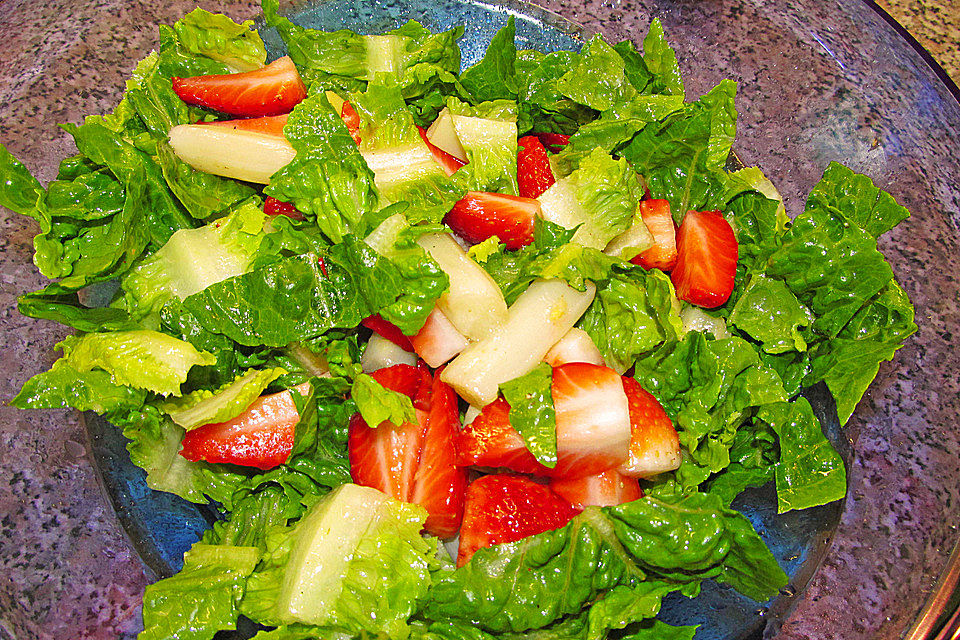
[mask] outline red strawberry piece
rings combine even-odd
[[[283,129],[288,120],[288,114],[260,117],[256,118],[244,118],[201,123],[207,125],[261,133],[274,136],[283,137],[284,135]]]
[[[618,468],[619,473],[633,477],[649,477],[665,471],[676,469],[680,465],[681,459],[680,443],[674,425],[656,398],[642,387],[635,379],[624,376],[622,382],[629,402],[631,425],[631,438],[629,456],[626,462]]]
[[[285,56],[257,70],[231,74],[197,76],[185,78],[173,77],[172,82],[175,93],[186,103],[201,106],[232,115],[252,117],[280,115],[289,112],[306,97],[306,88],[292,60]]]
[[[439,308],[435,307],[428,316],[420,331],[409,339],[414,351],[431,367],[437,367],[447,362],[469,345],[468,339],[456,328]]]
[[[642,498],[643,493],[636,478],[628,477],[620,473],[615,469],[610,469],[599,474],[570,478],[555,478],[551,480],[548,487],[576,508],[581,510],[590,505],[599,506],[614,506]]]
[[[539,198],[555,181],[546,150],[540,139],[535,136],[524,136],[518,140],[517,176],[520,197]]]
[[[427,532],[441,538],[450,538],[457,534],[462,519],[467,478],[466,470],[456,466],[456,439],[460,426],[458,399],[453,389],[440,380],[439,370],[433,380],[419,462],[414,477],[414,483],[411,501],[424,507],[429,512],[424,527]]]
[[[504,543],[514,542],[530,536],[563,527],[576,515],[577,510],[547,487],[526,477],[508,474],[482,476],[474,481],[467,487],[463,520],[459,538],[458,567],[467,563],[478,549]]]
[[[291,203],[280,200],[271,196],[267,196],[264,200],[264,213],[271,216],[280,215],[284,215],[292,219],[301,221],[305,219],[302,213]]]
[[[527,449],[522,438],[509,422],[509,404],[501,398],[486,406],[474,420],[462,430],[458,441],[458,463],[464,465],[510,469],[517,472],[556,477],[591,475],[619,466],[627,459],[630,439],[629,407],[619,374],[607,367],[586,363],[569,363],[554,368],[551,388],[556,414],[557,444],[557,465],[552,469],[540,464]]]
[[[348,426],[348,453],[352,480],[357,484],[377,489],[399,500],[410,502],[413,493],[414,475],[418,465],[424,436],[425,412],[419,409],[417,413],[418,420],[398,426],[386,421],[379,425],[369,426],[357,412],[351,419]],[[419,395],[423,386],[431,383],[424,369],[411,365],[399,364],[374,371],[370,375],[386,388],[407,395],[413,399]]]
[[[389,340],[404,350],[412,352],[414,350],[409,337],[404,334],[397,326],[382,318],[378,313],[362,320],[361,324],[383,337]]]
[[[266,470],[286,462],[293,447],[294,431],[300,418],[290,391],[276,393],[259,397],[240,415],[226,422],[207,424],[189,431],[184,435],[180,455],[189,460],[242,465]],[[309,393],[309,385],[305,384],[294,388],[301,394]]]
[[[546,132],[534,134],[548,150],[554,153],[559,152],[562,148],[568,144],[570,136],[568,135]]]
[[[630,261],[647,269],[655,268],[665,271],[670,271],[677,262],[676,228],[670,212],[669,202],[665,200],[641,200],[640,205],[641,217],[654,239],[655,245],[636,256]]]
[[[417,126],[421,138],[431,152],[435,160],[441,167],[447,176],[451,176],[461,167],[467,163],[433,144],[428,138],[425,129]]]
[[[733,292],[738,254],[738,244],[731,226],[718,211],[688,211],[677,232],[677,243],[678,259],[671,276],[678,298],[703,308],[715,308],[725,303]]]
[[[472,244],[478,243],[496,235],[509,249],[517,249],[532,243],[535,217],[541,213],[540,203],[535,199],[488,192],[469,192],[455,204],[444,220],[460,237]]]
[[[360,125],[360,116],[350,102],[344,101],[341,110],[341,118],[344,122],[351,136],[357,145],[360,146],[361,139],[359,131]]]

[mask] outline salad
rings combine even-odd
[[[210,638],[248,618],[260,639],[405,638],[693,638],[696,626],[670,626],[656,618],[663,597],[675,592],[693,598],[710,578],[762,603],[787,584],[787,577],[751,523],[730,505],[744,489],[774,482],[779,513],[825,504],[845,496],[845,468],[801,390],[823,384],[830,392],[845,424],[880,367],[916,329],[913,309],[876,242],[909,213],[866,177],[832,163],[793,220],[761,169],[729,165],[736,130],[735,83],[726,79],[701,97],[686,96],[675,53],[656,19],[640,44],[589,39],[579,52],[516,50],[513,18],[495,35],[481,61],[461,71],[458,28],[435,34],[413,21],[380,35],[307,30],[279,14],[277,0],[263,0],[264,19],[286,44],[287,55],[267,63],[267,49],[252,25],[198,9],[160,31],[159,50],[139,63],[115,112],[65,127],[78,147],[46,188],[0,146],[0,205],[37,220],[35,264],[52,283],[19,299],[20,312],[74,328],[52,368],[31,378],[12,402],[16,407],[93,410],[121,428],[151,487],[197,503],[213,502],[224,516],[185,555],[182,571],[146,589],[141,639]]]

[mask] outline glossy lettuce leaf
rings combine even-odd
[[[766,353],[776,354],[791,351],[805,351],[807,347],[799,328],[808,326],[812,323],[813,317],[809,310],[802,305],[783,282],[757,274],[751,278],[744,291],[737,301],[728,319],[729,323],[758,342]]]
[[[501,384],[500,391],[510,407],[509,416],[510,425],[519,432],[529,450],[540,463],[550,468],[555,468],[557,461],[556,426],[556,414],[551,390],[552,386],[552,368],[547,363],[540,363],[527,374]]]
[[[438,223],[464,193],[438,164],[417,129],[413,114],[407,110],[403,97],[397,88],[371,84],[364,94],[350,94],[350,100],[360,116],[361,154],[374,175],[374,182],[383,204],[402,202],[409,204],[406,212],[411,223],[426,222]]]
[[[429,618],[459,620],[495,632],[536,630],[580,610],[600,596],[625,587],[641,593],[648,588],[651,599],[685,584],[694,585],[706,577],[717,577],[753,599],[766,600],[786,584],[786,576],[745,517],[722,506],[717,497],[695,492],[670,501],[648,497],[615,507],[600,509],[590,506],[565,527],[518,541],[478,550],[467,565],[448,574],[433,586],[423,609]],[[656,613],[653,601],[646,601],[646,607],[634,609],[638,613]],[[658,575],[676,584],[663,588]],[[653,581],[653,587],[640,587],[647,581]],[[615,596],[622,603],[624,591]]]
[[[515,43],[515,17],[510,15],[506,25],[498,30],[491,40],[486,52],[481,60],[461,73],[459,79],[462,86],[469,94],[473,103],[502,99],[516,100],[519,94],[516,66],[517,53]]]
[[[768,424],[779,437],[781,453],[780,459],[775,468],[777,491],[778,513],[825,504],[843,498],[846,492],[846,475],[843,461],[840,455],[825,437],[809,403],[805,398],[801,397],[792,402],[775,403],[761,407],[757,413],[757,419]]]
[[[460,51],[456,41],[463,35],[463,27],[456,27],[444,32],[433,34],[413,20],[397,28],[378,36],[363,35],[347,30],[328,32],[300,27],[278,13],[278,1],[266,0],[262,6],[266,24],[277,29],[298,69],[306,82],[325,89],[362,90],[368,81],[398,86],[407,99],[422,96],[439,85],[456,85],[456,75],[460,68]]]
[[[374,177],[342,120],[322,92],[309,97],[294,108],[284,129],[285,135],[297,153],[294,160],[274,174],[264,193],[285,202],[289,202],[310,219],[315,219],[317,226],[333,242],[340,242],[347,233],[360,231],[359,224],[362,216],[379,208],[379,198],[374,183]]]
[[[682,108],[684,103],[682,96],[662,95],[639,95],[624,103],[615,105],[601,113],[598,119],[584,124],[570,137],[569,142],[557,155],[552,158],[551,165],[562,175],[569,174],[577,168],[581,159],[598,148],[610,153],[616,152],[647,125],[661,120]]]
[[[260,550],[250,546],[213,545],[197,542],[184,555],[184,567],[179,573],[150,585],[145,589],[143,608],[144,628],[137,638],[141,640],[164,640],[172,637],[187,640],[209,640],[220,630],[236,629],[239,602],[244,595],[246,578],[252,573],[260,558]]]
[[[252,369],[239,376],[231,382],[215,390],[199,389],[181,397],[165,401],[158,406],[166,414],[177,424],[187,431],[206,424],[226,422],[240,415],[253,403],[272,382],[285,373],[284,369],[272,368],[263,370]]]
[[[249,71],[262,67],[266,61],[266,49],[251,19],[238,24],[224,14],[213,14],[197,7],[170,27],[163,24],[160,28],[160,59],[165,75],[185,77],[201,75]]]
[[[358,410],[369,428],[376,428],[385,421],[397,426],[401,426],[407,423],[416,422],[417,418],[410,396],[386,388],[370,375],[366,374],[359,374],[354,381],[351,390],[351,396],[356,404]]]
[[[338,579],[324,584],[330,590],[322,595],[330,603],[312,637],[322,636],[324,630],[345,632],[350,635],[367,633],[389,638],[404,638],[408,635],[407,619],[413,612],[417,601],[425,593],[430,581],[430,569],[435,548],[419,535],[427,513],[420,507],[389,499],[378,508],[378,515],[348,548],[335,550],[337,555],[346,558],[346,565],[339,569]],[[289,619],[290,612],[282,610],[280,602],[286,572],[301,570],[288,562],[301,528],[296,526],[276,530],[267,540],[267,552],[263,562],[248,580],[246,596],[241,603],[241,612],[256,621],[273,626],[284,623],[303,622]],[[323,517],[338,518],[338,513],[328,513]],[[322,502],[314,506],[314,510],[325,508]],[[300,522],[311,524],[309,515]]]
[[[245,273],[248,269],[264,235],[264,214],[259,197],[245,202],[229,215],[196,229],[183,229],[173,234],[168,242],[156,252],[137,262],[121,279],[122,296],[113,305],[125,309],[138,318],[158,311],[173,298],[182,300],[214,283]]]
[[[806,205],[806,209],[821,209],[839,214],[866,231],[875,238],[890,230],[909,216],[909,211],[897,203],[891,195],[875,186],[869,177],[854,172],[850,169],[836,162],[831,162],[825,171],[822,178],[810,193]]]
[[[93,411],[99,414],[140,408],[146,399],[146,394],[144,390],[113,382],[110,373],[99,369],[86,371],[79,371],[64,360],[57,360],[50,370],[35,375],[26,382],[17,395],[10,401],[11,405],[21,409],[48,409],[73,408],[82,411]]]
[[[739,426],[749,418],[754,408],[788,399],[776,371],[763,364],[754,348],[742,338],[734,337],[718,340],[708,340],[701,332],[690,332],[680,341],[667,342],[647,356],[637,361],[634,376],[642,386],[657,398],[673,421],[682,445],[689,454],[677,472],[678,480],[686,487],[697,487],[712,473],[722,470],[730,464],[730,450]]]
[[[223,334],[242,345],[280,347],[296,341],[312,338],[332,328],[353,328],[370,315],[381,313],[411,335],[416,332],[445,286],[435,274],[411,273],[413,265],[398,266],[391,259],[378,256],[371,248],[352,237],[346,237],[343,243],[333,246],[322,256],[309,254],[287,257],[243,275],[213,285],[185,299],[182,304],[208,332]],[[407,305],[412,298],[427,302],[412,309]],[[401,313],[385,314],[387,309],[410,314],[400,318]]]
[[[597,116],[595,111],[565,96],[558,88],[557,81],[579,60],[579,54],[571,51],[558,51],[545,54],[538,51],[525,50],[517,52],[516,65],[519,95],[518,101],[519,111],[518,125],[520,135],[529,132],[549,132],[572,134],[581,125],[591,121]]]
[[[587,42],[581,51],[581,55],[557,81],[556,85],[560,92],[575,101],[597,111],[605,111],[613,107],[628,102],[637,94],[637,90],[626,77],[624,60],[616,50],[604,41],[601,36],[596,35]]]
[[[80,372],[101,369],[109,373],[113,383],[151,391],[163,395],[180,395],[180,385],[186,380],[188,371],[195,365],[212,365],[217,360],[212,354],[195,349],[191,344],[162,333],[150,330],[132,330],[69,336],[56,346],[64,352],[62,362]]]
[[[667,41],[661,22],[658,18],[654,18],[651,22],[648,32],[643,41],[643,60],[646,68],[652,76],[652,80],[647,89],[652,93],[684,96],[684,86],[675,52]]]
[[[639,267],[623,268],[618,267],[608,281],[599,284],[593,303],[588,308],[578,326],[588,333],[607,363],[620,371],[628,369],[636,359],[650,351],[665,341],[679,339],[681,323],[674,301],[673,287],[668,278],[658,271],[646,271]]]
[[[499,100],[470,105],[452,96],[447,99],[446,108],[454,117],[454,127],[467,157],[467,163],[453,174],[452,178],[462,191],[484,191],[518,195],[517,176],[517,105],[513,101]]]
[[[646,127],[622,150],[622,154],[644,178],[652,196],[668,200],[674,218],[679,221],[688,210],[717,209],[721,207],[725,188],[725,176],[723,170],[736,130],[736,112],[734,106],[736,83],[730,80],[724,80],[696,102],[687,105],[658,125]]]

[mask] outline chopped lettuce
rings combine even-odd
[[[226,422],[238,416],[250,406],[272,382],[285,373],[284,369],[275,368],[263,370],[252,369],[239,376],[233,381],[216,390],[198,389],[187,395],[161,403],[160,407],[174,422],[187,431],[206,424]]]
[[[509,417],[511,426],[518,431],[523,438],[527,448],[541,464],[551,468],[555,467],[557,462],[556,417],[551,389],[552,381],[552,369],[547,363],[541,363],[525,375],[506,382],[500,385],[500,391],[510,406]]]

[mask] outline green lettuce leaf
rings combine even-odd
[[[579,58],[557,81],[556,85],[560,92],[579,103],[598,111],[604,111],[627,102],[637,94],[637,90],[626,77],[624,60],[615,49],[608,44],[599,36],[594,36],[584,45]]]
[[[524,440],[527,448],[542,465],[552,468],[557,464],[556,415],[551,391],[552,379],[552,368],[547,363],[541,363],[525,375],[506,382],[500,385],[500,390],[510,407],[509,418],[511,426],[516,429]]]
[[[843,498],[846,492],[846,475],[842,458],[825,437],[808,401],[802,397],[792,402],[776,403],[761,407],[757,414],[757,419],[770,425],[780,439],[781,457],[775,468],[777,491],[778,513],[825,504]]]
[[[199,389],[181,397],[169,400],[160,404],[159,408],[177,424],[187,431],[206,424],[226,422],[240,415],[255,401],[271,383],[286,372],[282,369],[274,368],[263,370],[250,370],[229,383],[216,390]]]
[[[160,26],[160,57],[165,75],[186,77],[200,75],[250,71],[264,66],[266,59],[265,47],[251,20],[238,24],[225,15],[211,13],[197,7],[170,27]]]
[[[729,322],[761,344],[761,348],[768,353],[775,354],[787,351],[805,351],[807,347],[799,328],[809,326],[813,320],[812,315],[797,299],[782,281],[769,278],[759,274],[752,277],[744,292],[737,301],[729,317]]]
[[[215,364],[216,358],[212,354],[196,350],[191,344],[156,331],[148,330],[132,330],[69,336],[56,346],[65,353],[61,361],[77,371],[86,372],[97,368],[108,372],[114,383],[152,391],[162,395],[180,395],[180,385],[186,380],[188,371],[194,366]]]
[[[43,409],[74,408],[81,411],[93,411],[99,414],[128,410],[134,410],[140,407],[146,399],[146,391],[114,382],[110,373],[102,370],[79,371],[61,358],[56,361],[50,370],[35,375],[25,383],[18,394],[10,401],[11,405],[21,409]]]
[[[888,231],[909,216],[909,211],[897,203],[891,195],[875,186],[869,177],[854,172],[850,169],[836,162],[831,162],[825,171],[822,178],[810,193],[806,205],[806,209],[821,209],[839,214],[866,231],[875,238]]]
[[[213,638],[218,630],[235,629],[238,613],[238,604],[243,596],[246,578],[252,573],[261,556],[257,547],[243,546],[209,545],[198,541],[184,555],[184,567],[179,573],[148,586],[144,595],[143,613],[144,629],[138,636],[139,640],[158,640],[172,638],[187,640],[205,640]]]
[[[464,89],[470,94],[473,103],[503,99],[516,101],[519,91],[517,73],[516,74],[515,17],[510,15],[507,24],[495,33],[482,59],[474,65],[461,73],[459,80]]]
[[[406,395],[386,388],[370,375],[366,374],[360,374],[355,379],[351,389],[351,396],[356,404],[358,410],[369,428],[376,428],[385,421],[397,426],[401,426],[407,423],[416,422],[416,414],[411,399]]]
[[[648,32],[643,41],[643,60],[646,68],[653,77],[651,84],[648,88],[652,93],[661,93],[680,96],[684,96],[684,87],[676,55],[666,38],[661,22],[658,18],[654,18],[651,22]]]

